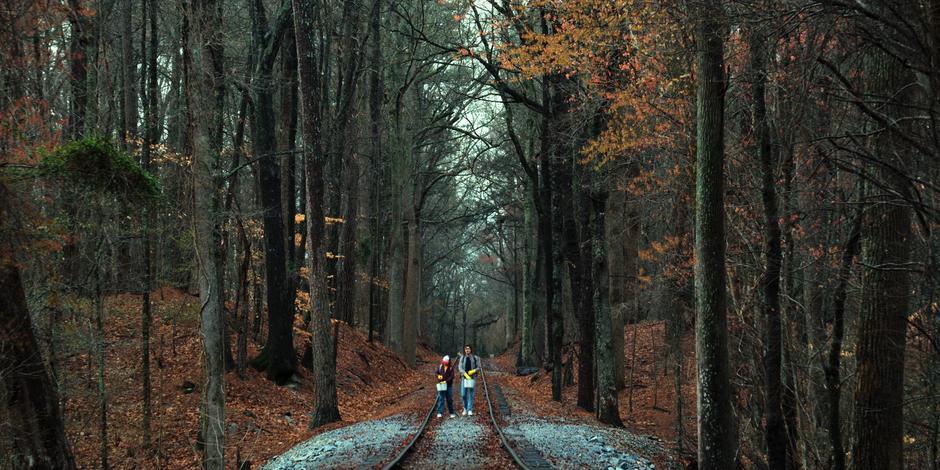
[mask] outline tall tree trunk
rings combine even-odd
[[[232,146],[233,148],[232,157],[228,172],[232,175],[231,180],[225,193],[225,199],[222,211],[237,223],[241,224],[241,214],[236,211],[241,186],[241,182],[237,170],[241,165],[243,154],[248,105],[250,98],[249,91],[247,87],[242,90],[239,103]],[[237,320],[238,313],[237,308],[230,311],[226,308],[224,312],[228,314],[223,325],[224,333],[224,356],[226,373],[237,367],[235,357],[232,352],[231,328]],[[222,240],[223,251],[230,247],[233,261],[237,255],[237,248],[230,240],[230,232],[224,232]],[[252,74],[254,55],[249,55],[245,69],[245,83],[250,82]],[[236,307],[238,300],[236,291],[234,300]],[[259,192],[255,191],[256,198]],[[226,301],[223,297],[223,306]]]
[[[611,173],[608,202],[605,210],[607,250],[609,273],[609,300],[610,304],[612,359],[615,363],[614,378],[618,391],[625,388],[624,372],[625,368],[624,357],[624,330],[627,314],[631,307],[630,300],[631,295],[629,291],[636,277],[635,267],[636,257],[629,257],[630,249],[636,247],[637,224],[628,208],[628,199],[625,179],[620,171],[615,169]]]
[[[611,329],[609,290],[610,285],[607,266],[608,255],[607,250],[612,241],[605,236],[609,231],[606,222],[606,212],[609,194],[606,187],[592,199],[593,209],[593,233],[591,250],[593,255],[594,287],[596,297],[595,336],[595,350],[597,361],[597,384],[598,396],[596,414],[600,422],[619,427],[623,426],[619,413],[619,399],[616,379],[618,364],[613,355],[617,352],[612,346],[612,335],[618,334],[622,338],[622,329],[619,333]],[[622,369],[618,372],[622,375]]]
[[[153,173],[153,166],[151,162],[151,146],[159,143],[160,131],[157,126],[158,88],[158,78],[157,61],[159,41],[157,19],[156,0],[142,0],[143,9],[146,13],[143,18],[145,29],[149,19],[149,51],[142,49],[144,67],[143,70],[147,77],[147,93],[144,105],[146,134],[141,154],[142,167],[147,171]],[[152,258],[150,213],[149,208],[145,214],[143,241],[143,286],[142,305],[141,366],[143,397],[143,416],[142,420],[143,448],[149,448],[151,444],[151,419],[152,415],[151,402],[150,351],[151,306],[150,295],[152,288]]]
[[[355,324],[354,306],[356,289],[357,240],[360,187],[359,182],[360,174],[358,140],[358,127],[354,116],[358,114],[359,97],[360,62],[364,52],[358,45],[361,39],[360,28],[362,8],[357,0],[345,2],[343,15],[344,19],[343,38],[340,64],[342,68],[338,115],[338,126],[335,139],[343,144],[339,146],[343,181],[341,185],[344,194],[342,208],[343,223],[339,235],[339,252],[341,256],[337,261],[336,295],[337,317],[351,325]]]
[[[536,232],[537,217],[535,207],[538,195],[533,182],[527,180],[523,197],[523,247],[524,251],[523,262],[523,303],[520,338],[520,349],[518,361],[519,366],[537,366],[541,364],[541,359],[536,352],[537,322],[535,318],[539,311],[539,293],[540,273],[539,268],[541,261],[538,255],[539,250]]]
[[[420,262],[421,242],[420,211],[414,205],[418,203],[409,198],[408,207],[405,214],[407,239],[407,249],[405,281],[405,292],[403,306],[403,317],[402,328],[403,332],[402,349],[402,356],[406,363],[412,367],[415,367],[417,337],[419,332],[418,327],[421,311],[420,299],[421,279],[421,269]],[[420,189],[412,191],[419,194]]]
[[[344,223],[341,230],[340,249],[341,258],[338,263],[337,302],[337,317],[354,327],[355,321],[356,264],[358,253],[357,241],[359,201],[359,154],[354,150],[343,159],[345,170],[345,181],[343,188],[347,195],[343,212]]]
[[[724,209],[724,100],[726,81],[724,72],[723,45],[722,2],[718,0],[701,2],[695,32],[697,64],[697,126],[695,253],[696,327],[696,353],[698,372],[697,402],[698,410],[698,469],[703,470],[724,470],[736,467],[737,435],[731,399],[730,368],[727,332]]]
[[[254,0],[253,5],[252,25],[254,41],[258,50],[252,89],[253,97],[252,148],[259,165],[259,187],[264,233],[265,273],[269,331],[265,347],[260,361],[266,368],[266,377],[279,384],[285,384],[296,372],[296,359],[293,344],[293,319],[288,302],[287,259],[285,251],[279,160],[274,154],[277,147],[275,128],[273,69],[290,10],[286,2],[274,24],[269,29],[263,5],[260,0]]]
[[[6,246],[0,246],[0,308],[0,321],[4,326],[0,332],[0,416],[10,436],[11,448],[0,447],[4,454],[4,464],[9,464],[16,468],[51,468],[69,470],[77,468],[65,434],[56,385],[47,372],[33,328],[19,271]],[[0,201],[10,201],[8,190],[0,182]],[[5,225],[5,202],[0,202],[0,226]]]
[[[538,215],[538,237],[541,249],[541,282],[543,290],[542,310],[538,316],[545,318],[545,324],[548,335],[547,340],[549,361],[552,365],[552,400],[561,401],[562,397],[562,349],[564,337],[564,327],[562,315],[555,301],[556,279],[554,271],[554,246],[552,224],[553,212],[552,203],[551,166],[546,155],[545,161],[540,163],[539,176],[540,182],[539,186],[540,192],[538,204],[541,209]],[[541,345],[536,336],[535,343],[537,353]]]
[[[184,148],[188,131],[185,116],[187,115],[183,87],[183,56],[178,47],[172,47],[171,58],[171,67],[169,89],[165,107],[165,116],[167,132],[167,143],[173,149],[180,151]],[[177,45],[186,43],[181,25],[179,33],[181,37]]]
[[[787,439],[781,402],[782,392],[782,344],[780,302],[780,288],[782,253],[776,190],[775,161],[767,119],[765,100],[766,62],[763,31],[749,31],[750,64],[752,84],[752,128],[755,135],[756,149],[762,172],[761,182],[764,225],[764,254],[766,266],[760,285],[763,303],[763,315],[765,319],[764,346],[765,397],[764,404],[765,439],[768,458],[768,465],[771,470],[785,470],[787,458]]]
[[[290,318],[294,318],[296,314],[295,300],[300,268],[304,259],[298,259],[295,239],[297,231],[296,214],[300,213],[297,206],[297,159],[295,153],[298,122],[297,59],[293,28],[293,24],[289,21],[285,26],[284,36],[280,54],[280,103],[278,134],[278,152],[284,152],[281,156],[281,202],[284,225],[285,252],[287,259],[287,298],[286,303]]]
[[[407,180],[411,173],[412,147],[409,134],[410,130],[406,121],[411,108],[411,92],[406,88],[399,92],[401,97],[395,108],[392,126],[392,152],[389,156],[391,169],[391,203],[389,224],[388,279],[389,283],[387,341],[390,348],[398,354],[405,357],[405,317],[410,314],[404,308],[407,277],[406,239],[405,210],[411,199],[407,194],[411,191],[407,186]]]
[[[559,165],[556,159],[562,159],[565,163],[569,163],[559,150],[558,140],[563,134],[560,121],[564,115],[565,99],[558,85],[563,79],[555,75],[549,75],[543,88],[543,103],[547,103],[550,108],[542,117],[540,133],[540,149],[539,186],[540,190],[539,235],[544,257],[542,271],[544,287],[544,305],[548,338],[549,358],[552,365],[552,400],[561,401],[563,384],[562,350],[564,343],[564,317],[555,292],[558,287],[558,279],[554,272],[557,258],[554,244],[555,230],[554,216],[561,213],[558,207],[560,203],[559,197],[571,192],[560,185],[557,173]]]
[[[903,64],[881,49],[875,49],[868,59],[866,75],[870,93],[885,97],[883,113],[891,120],[890,127],[872,137],[872,155],[886,163],[872,166],[871,173],[880,183],[871,187],[879,193],[870,197],[862,230],[863,245],[862,300],[859,316],[856,354],[858,379],[856,383],[854,427],[856,438],[853,461],[857,468],[896,470],[904,469],[904,422],[903,418],[906,330],[911,281],[907,266],[911,260],[912,216],[909,204],[904,200],[910,192],[903,177],[895,172],[894,167],[903,167],[903,160],[911,151],[895,133],[897,124],[909,112],[907,100],[916,85]],[[893,2],[876,2],[874,9],[884,14],[897,7]]]
[[[826,385],[829,403],[828,426],[828,436],[831,449],[831,458],[830,462],[832,470],[846,470],[846,459],[841,429],[842,424],[841,411],[841,365],[842,345],[845,327],[844,322],[845,306],[847,294],[847,289],[853,261],[859,250],[859,239],[861,227],[861,214],[857,214],[854,218],[847,240],[843,248],[842,256],[832,302],[832,331],[828,362],[825,368]]]
[[[315,404],[309,428],[314,428],[340,419],[337,401],[335,364],[332,359],[333,340],[330,334],[330,307],[326,290],[324,241],[324,210],[323,177],[324,157],[320,126],[321,122],[321,72],[318,68],[317,53],[317,36],[318,26],[315,19],[318,2],[311,0],[293,0],[293,18],[298,61],[298,70],[307,194],[306,223],[310,251],[309,272],[310,296],[312,309],[310,322],[313,363]]]
[[[88,60],[87,56],[91,41],[91,30],[92,26],[87,16],[87,9],[81,0],[69,0],[68,16],[70,25],[69,76],[72,98],[70,105],[68,131],[69,138],[76,139],[85,134],[88,95]]]
[[[574,292],[574,283],[572,283],[572,294],[577,303],[572,303],[575,309],[574,316],[578,321],[580,334],[577,401],[579,406],[588,411],[594,411],[595,381],[595,322],[593,264],[593,247],[591,238],[594,233],[591,227],[591,210],[579,210],[577,219],[572,222],[575,227],[575,263],[569,272],[573,272],[572,279],[577,278],[580,291],[576,296]],[[589,208],[593,205],[589,195],[591,174],[575,160],[573,164],[577,167],[577,175],[572,190],[570,201],[575,202],[582,208]],[[570,207],[572,214],[575,207]]]
[[[369,293],[368,340],[372,343],[380,302],[377,282],[379,275],[379,262],[382,257],[384,242],[382,224],[380,224],[379,191],[385,188],[379,183],[384,180],[379,176],[385,173],[381,170],[384,165],[382,133],[383,125],[383,108],[384,86],[380,69],[382,63],[381,20],[382,4],[381,0],[373,0],[373,9],[370,16],[369,28],[371,56],[370,60],[369,77],[370,144],[370,160],[371,182],[369,190],[369,227],[370,239],[369,262]]]
[[[103,298],[101,286],[101,266],[94,266],[94,294],[93,305],[95,316],[95,353],[97,364],[97,377],[99,443],[99,465],[102,470],[110,469],[109,461],[108,424],[108,399],[106,387],[106,360],[103,303]]]
[[[189,110],[199,110],[201,117],[192,117],[193,153],[193,185],[196,211],[194,217],[196,239],[198,275],[201,309],[201,333],[204,347],[205,375],[201,408],[199,440],[198,444],[202,451],[202,468],[207,469],[224,469],[224,409],[225,405],[224,384],[224,354],[223,311],[221,287],[222,248],[221,243],[221,198],[222,180],[220,156],[221,144],[220,128],[223,97],[218,52],[221,39],[221,6],[214,0],[202,0],[188,5],[187,16],[190,25],[188,47],[192,67],[187,85]]]
[[[121,11],[123,32],[121,36],[122,66],[121,83],[122,113],[120,141],[126,144],[127,139],[133,139],[137,134],[138,102],[136,70],[138,66],[134,56],[133,35],[133,1],[126,0],[122,3]]]

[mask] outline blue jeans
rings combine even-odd
[[[438,392],[438,398],[437,402],[438,406],[438,414],[443,414],[444,408],[444,402],[446,398],[446,400],[448,409],[450,414],[455,414],[454,410],[453,399],[453,388],[451,383],[448,383],[447,390]]]
[[[473,411],[473,403],[475,391],[475,387],[463,387],[462,392],[462,396],[463,406],[464,410],[469,411]]]

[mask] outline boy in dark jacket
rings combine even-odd
[[[453,380],[455,375],[453,367],[451,367],[449,356],[445,355],[442,359],[441,364],[437,367],[436,375],[439,385],[446,384],[445,387],[438,386],[438,409],[437,418],[442,417],[445,398],[451,418],[455,417],[453,401]]]

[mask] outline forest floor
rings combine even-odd
[[[152,449],[142,451],[142,403],[140,359],[140,295],[110,296],[105,303],[106,392],[108,399],[107,430],[109,461],[112,468],[198,468],[197,431],[203,372],[203,356],[198,324],[198,298],[182,291],[165,289],[153,293],[153,322],[151,331],[152,407]],[[379,341],[369,343],[365,334],[341,323],[337,364],[338,401],[343,421],[307,431],[313,401],[311,375],[301,367],[298,386],[278,386],[264,378],[264,374],[249,367],[243,380],[233,371],[226,374],[226,462],[234,469],[236,462],[250,461],[252,469],[296,444],[313,436],[358,422],[426,409],[426,395],[434,393],[427,375],[409,368]],[[93,322],[80,314],[61,319],[55,334],[56,355],[63,362],[58,371],[66,419],[66,429],[80,468],[98,468],[100,446],[97,377],[97,364],[93,353]],[[295,345],[299,353],[307,337],[299,320],[295,327]],[[418,366],[437,362],[437,356],[421,346]],[[249,340],[249,359],[258,353],[257,349]],[[196,387],[189,394],[187,387]]]
[[[173,289],[163,289],[152,294],[154,315],[151,332],[152,408],[152,447],[144,451],[142,447],[142,400],[140,372],[140,296],[127,294],[109,297],[105,303],[106,394],[108,398],[107,431],[109,462],[112,468],[197,468],[200,454],[196,447],[203,360],[198,317],[198,297]],[[318,435],[344,442],[342,427],[368,420],[393,425],[403,433],[422,418],[435,394],[428,373],[438,361],[438,354],[419,346],[418,370],[409,368],[379,341],[369,343],[364,333],[341,322],[337,366],[338,398],[342,421],[312,430],[307,429],[313,404],[311,375],[301,367],[296,386],[277,386],[250,366],[243,380],[233,371],[226,374],[226,460],[232,468],[239,462],[250,462],[251,469]],[[632,370],[632,406],[630,410],[630,386],[620,393],[621,413],[628,431],[656,438],[672,457],[686,454],[676,446],[676,419],[673,369],[662,358],[663,322],[648,322],[626,327],[626,373],[629,384]],[[66,419],[66,429],[80,468],[99,468],[100,437],[99,400],[92,320],[76,313],[59,319],[55,333],[45,335],[59,360],[57,371]],[[499,370],[498,379],[511,406],[525,408],[524,414],[561,423],[598,424],[593,415],[575,406],[577,386],[565,386],[563,404],[551,400],[551,374],[544,371],[528,376],[514,376],[516,348],[490,360]],[[694,444],[695,414],[694,356],[690,337],[686,339],[682,393],[686,450]],[[295,347],[300,353],[308,336],[299,320],[295,327]],[[258,353],[257,348],[249,340],[249,358]],[[650,456],[660,469],[665,457]],[[632,354],[635,331],[636,355]]]

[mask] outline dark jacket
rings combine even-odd
[[[466,366],[466,359],[468,358],[461,353],[458,356],[458,370],[461,376],[471,370],[478,370],[480,367],[480,359],[478,355],[472,354],[469,356],[470,360],[470,366],[468,369]],[[475,376],[471,378],[475,378]]]
[[[440,375],[443,376],[443,381],[447,382],[448,384],[452,383],[455,375],[455,368],[449,364],[445,371],[444,364],[439,364],[438,369],[437,367],[436,375]]]

